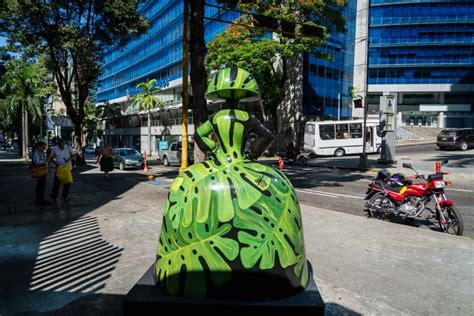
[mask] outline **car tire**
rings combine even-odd
[[[119,165],[119,169],[123,171],[124,169],[125,171],[125,167],[123,162],[120,162]]]
[[[337,148],[334,153],[334,156],[337,157],[343,157],[345,154],[345,150],[342,148]]]
[[[171,165],[170,164],[169,160],[167,156],[163,156],[163,165],[167,167]]]
[[[460,145],[460,150],[465,151],[468,149],[468,144],[466,142],[462,142]]]

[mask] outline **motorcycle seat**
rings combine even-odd
[[[389,185],[385,187],[387,188],[386,189],[390,191],[399,193],[401,191],[402,187],[403,186],[397,186]]]

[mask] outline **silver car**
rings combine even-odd
[[[182,147],[182,143],[180,142],[173,142],[169,145],[168,149],[162,151],[161,153],[161,157],[162,161],[165,166],[169,166],[172,164],[181,164]],[[188,162],[189,164],[193,164],[194,152],[194,143],[188,143]]]

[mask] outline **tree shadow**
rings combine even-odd
[[[105,181],[103,174],[90,172],[95,168],[87,165],[78,167],[74,172],[74,183],[72,184],[69,202],[58,201],[50,206],[38,208],[34,204],[34,193],[36,180],[31,178],[28,164],[1,162],[0,167],[0,190],[2,194],[0,205],[0,280],[0,314],[7,315],[32,311],[38,312],[55,310],[79,298],[101,292],[117,266],[123,249],[110,243],[102,237],[100,223],[97,217],[88,214],[116,199],[137,185],[139,181],[130,181],[130,174],[122,173],[112,173],[113,181]],[[48,176],[45,196],[48,197],[52,183],[52,177]]]

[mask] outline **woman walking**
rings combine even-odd
[[[108,180],[109,178],[109,171],[113,171],[114,167],[111,149],[108,145],[109,144],[104,144],[104,145],[99,156],[98,155],[97,163],[100,163],[100,170],[104,172],[105,174],[105,179]]]
[[[35,145],[32,155],[32,164],[33,176],[37,178],[36,191],[35,189],[36,197],[35,204],[38,206],[42,206],[51,204],[50,202],[44,199],[44,195],[46,183],[46,178],[48,173],[47,160],[45,152],[45,143],[39,140]]]

